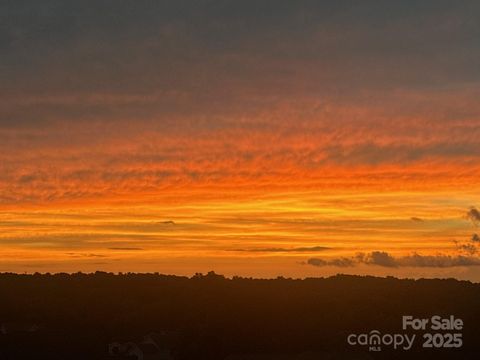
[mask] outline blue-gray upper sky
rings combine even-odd
[[[3,99],[0,110],[0,124],[39,122],[46,119],[115,118],[119,113],[106,100],[80,104],[68,100],[68,96],[99,94],[121,101],[122,114],[135,114],[138,118],[167,113],[187,113],[201,111],[205,113],[234,112],[267,107],[273,102],[314,96],[348,102],[367,95],[403,90],[424,91],[453,89],[458,90],[478,84],[480,72],[480,23],[478,19],[480,5],[478,1],[200,1],[39,1],[5,0],[0,3],[0,94]],[[153,94],[161,99],[151,104],[134,97]],[[30,107],[33,103],[38,106],[34,113]]]

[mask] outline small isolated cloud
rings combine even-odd
[[[417,217],[412,217],[409,219],[415,222],[423,222],[425,221],[421,218]]]
[[[82,258],[93,258],[106,257],[106,255],[97,254],[91,253],[74,253],[70,252],[65,254],[71,257]]]
[[[330,265],[340,267],[349,267],[354,266],[355,262],[351,259],[346,257],[340,257],[342,258],[338,258],[330,260]]]
[[[472,236],[471,241],[474,242],[478,242],[476,243],[480,242],[480,236],[476,233],[475,232]]]
[[[471,207],[467,213],[466,216],[467,219],[471,221],[477,227],[480,221],[480,213],[478,209],[474,207]]]
[[[140,251],[145,249],[138,247],[137,247],[110,247],[109,250],[122,251]]]
[[[382,266],[387,267],[397,267],[398,265],[397,260],[388,253],[386,252],[376,251],[374,251],[362,257],[357,255],[357,260],[358,258],[360,262],[362,262],[366,264],[370,264]]]
[[[346,267],[351,267],[355,265],[355,261],[354,260],[350,258],[343,257],[341,258],[337,258],[325,260],[326,259],[315,258],[311,258],[307,260],[307,264],[314,266],[321,267],[325,266]]]
[[[315,246],[311,247],[304,247],[286,248],[274,247],[266,248],[262,248],[240,249],[236,249],[230,250],[228,251],[249,252],[318,252],[328,250],[332,249],[331,248],[322,246]]]
[[[422,267],[443,268],[463,266],[480,266],[480,258],[472,256],[468,256],[458,255],[454,256],[448,255],[425,255],[415,254],[399,257],[395,257],[387,252],[376,251],[366,254],[361,253],[349,258],[344,258],[326,259],[314,258],[308,259],[306,264],[319,267],[328,266],[335,266],[339,267],[354,266],[358,264],[372,265],[391,268],[402,267]]]
[[[169,225],[176,225],[176,223],[174,221],[170,220],[166,221],[157,222],[160,224]]]
[[[329,265],[329,261],[323,259],[315,258],[311,258],[307,260],[307,264],[320,267],[327,266]]]

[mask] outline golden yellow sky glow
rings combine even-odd
[[[358,8],[355,4],[300,2],[281,5],[238,4],[184,7],[160,2],[144,3],[133,11],[125,3],[111,9],[35,3],[4,10],[5,32],[0,38],[2,78],[0,84],[0,271],[153,271],[188,275],[212,270],[228,275],[306,277],[341,273],[428,277],[455,277],[480,281],[480,243],[477,226],[480,219],[480,104],[478,21],[470,16],[477,12],[450,3],[418,10],[403,2]]]

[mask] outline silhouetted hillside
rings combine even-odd
[[[1,324],[0,347],[2,359],[134,359],[139,357],[127,357],[127,351],[143,351],[144,359],[372,359],[380,358],[457,359],[475,359],[480,353],[479,335],[480,331],[480,284],[454,280],[406,280],[338,275],[334,277],[297,280],[280,278],[273,280],[238,278],[230,279],[211,273],[190,278],[155,274],[113,274],[98,272],[94,274],[19,275],[15,274],[0,274],[0,320]],[[463,346],[455,349],[420,349],[424,339],[419,339],[410,351],[384,346],[380,352],[369,351],[368,347],[347,345],[348,334],[367,333],[375,329],[383,333],[416,333],[402,330],[403,314],[425,319],[437,314],[445,318],[452,315],[463,320]]]

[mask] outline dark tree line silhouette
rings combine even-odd
[[[0,274],[0,320],[2,327],[0,338],[0,359],[114,359],[108,352],[108,345],[114,341],[127,341],[141,338],[149,333],[167,334],[169,351],[174,359],[259,359],[405,359],[476,359],[480,353],[480,284],[450,279],[408,280],[340,275],[328,278],[310,278],[301,280],[280,278],[270,280],[235,277],[231,280],[211,272],[206,275],[198,274],[190,278],[157,274],[116,274],[97,272],[93,274]],[[385,332],[400,332],[402,315],[411,315],[421,318],[437,315],[444,316],[454,315],[464,321],[463,337],[464,345],[459,349],[435,349],[423,350],[417,346],[407,353],[385,349],[378,353],[370,352],[365,348],[348,346],[346,340],[347,334],[366,332],[375,329]]]

